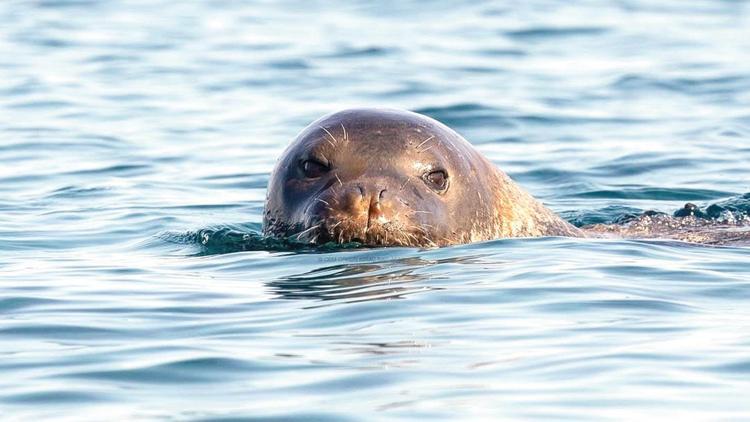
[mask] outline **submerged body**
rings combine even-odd
[[[591,237],[608,238],[653,239],[665,239],[716,246],[745,246],[750,245],[750,219],[746,216],[739,218],[702,218],[694,215],[680,216],[674,216],[661,213],[647,212],[624,223],[616,224],[594,224],[583,228],[586,234]]]
[[[472,145],[450,128],[426,116],[406,111],[385,109],[351,109],[324,116],[304,129],[285,151],[275,167],[269,183],[263,221],[264,234],[277,237],[295,236],[300,240],[318,244],[330,242],[344,243],[354,241],[369,245],[386,246],[443,246],[509,237],[564,236],[584,236],[583,232],[562,219],[521,188],[477,151]]]

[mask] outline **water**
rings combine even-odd
[[[608,222],[649,209],[671,213],[691,201],[701,206],[738,201],[750,190],[750,3],[743,1],[644,1],[412,2],[232,2],[11,0],[0,3],[0,368],[0,410],[5,420],[66,419],[305,420],[522,419],[612,420],[673,417],[685,420],[744,420],[750,416],[750,270],[747,248],[696,246],[678,242],[555,238],[506,240],[431,250],[405,248],[321,250],[263,243],[257,238],[268,174],[287,142],[306,124],[325,113],[348,106],[390,106],[425,112],[458,130],[494,162],[552,208],[576,223]]]

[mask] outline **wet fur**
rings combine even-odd
[[[298,240],[317,244],[329,242],[344,243],[355,241],[374,246],[443,246],[510,237],[561,236],[584,236],[583,232],[563,220],[531,196],[491,163],[458,134],[446,126],[425,116],[396,110],[360,109],[344,111],[323,117],[306,128],[287,149],[278,162],[270,180],[264,216],[263,229],[265,234],[278,237],[290,236]],[[422,180],[410,174],[402,174],[389,168],[403,160],[416,160],[430,156],[447,162],[452,171],[450,180],[453,184],[443,197],[424,189]],[[330,157],[351,149],[357,153],[347,153],[344,167],[346,175],[337,173],[336,167],[324,184],[295,176],[294,168],[299,158],[313,150],[325,150]],[[373,199],[351,192],[360,181],[388,187],[390,201],[376,201],[389,221],[371,226],[368,215]],[[391,155],[390,162],[380,161],[381,168],[376,168],[378,157]]]

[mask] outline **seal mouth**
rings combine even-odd
[[[413,246],[434,247],[438,245],[430,239],[426,230],[419,226],[408,226],[390,221],[383,224],[373,221],[363,227],[350,221],[343,220],[337,221],[331,219],[313,224],[296,234],[298,240],[317,245],[331,243],[338,244],[357,243],[367,246]]]

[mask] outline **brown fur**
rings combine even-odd
[[[556,236],[584,236],[581,231],[560,218],[521,188],[477,151],[473,146],[448,127],[426,116],[398,110],[354,109],[325,116],[307,127],[284,152],[272,174],[269,184],[263,224],[265,235],[290,236],[313,243],[358,241],[370,245],[442,246],[511,237]],[[300,164],[311,157],[329,163],[330,170],[319,177],[310,178],[302,174]],[[446,170],[450,184],[445,191],[432,190],[422,176],[436,169]]]

